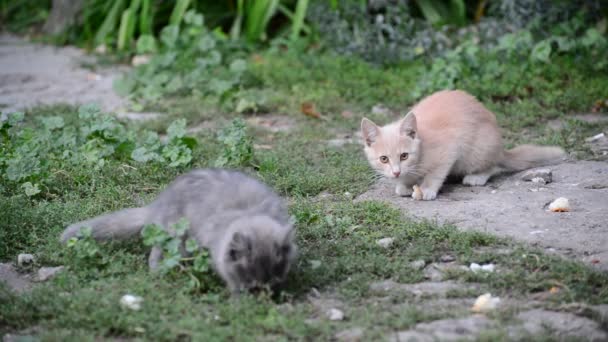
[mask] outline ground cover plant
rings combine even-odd
[[[504,305],[486,316],[499,324],[483,328],[479,340],[508,340],[519,310],[535,300],[543,308],[579,313],[606,330],[607,320],[588,308],[595,304],[608,304],[608,275],[577,262],[551,255],[534,248],[483,233],[458,231],[455,227],[430,221],[417,221],[382,202],[354,200],[376,180],[363,156],[355,134],[363,114],[381,123],[397,118],[422,96],[441,87],[458,87],[474,94],[496,113],[508,145],[530,142],[561,145],[578,158],[595,158],[583,139],[608,128],[608,121],[585,122],[574,114],[587,113],[605,101],[608,84],[602,58],[607,52],[605,33],[598,25],[564,23],[565,49],[559,31],[551,38],[503,35],[498,45],[485,47],[468,40],[426,61],[420,58],[382,66],[351,56],[336,56],[330,50],[286,48],[282,41],[254,53],[221,47],[221,39],[198,24],[202,17],[191,11],[181,29],[194,34],[178,36],[168,28],[151,62],[126,75],[121,86],[137,105],[155,107],[167,114],[155,121],[140,123],[120,121],[92,106],[50,106],[7,115],[0,129],[0,262],[14,262],[19,253],[32,253],[36,256],[34,267],[63,265],[67,267],[55,277],[20,295],[0,283],[0,335],[11,333],[36,336],[46,340],[140,339],[145,340],[332,340],[338,333],[359,328],[362,340],[379,340],[422,323],[470,316],[471,299],[486,292],[502,298]],[[140,240],[118,243],[97,243],[86,236],[63,247],[57,239],[66,225],[110,211],[146,204],[179,174],[196,167],[231,167],[261,178],[287,199],[296,225],[300,256],[282,293],[231,298],[221,282],[209,269],[204,250],[190,261],[177,257],[174,241],[152,226],[145,229]],[[429,282],[431,266],[447,267],[440,282],[458,284],[442,293],[418,294],[398,286],[385,291],[387,279],[406,286]],[[152,245],[162,246],[170,255],[163,273],[149,273],[146,254]],[[495,263],[498,272],[476,274],[457,266],[473,263]],[[120,306],[120,298],[127,293],[143,297],[140,311]],[[550,330],[537,332],[535,339],[555,340]],[[329,320],[331,308],[344,312],[343,320]],[[395,240],[387,247],[379,246],[378,240],[389,237]],[[229,83],[217,92],[212,84],[223,80]],[[213,64],[196,63],[198,57],[207,61],[221,55]],[[551,128],[549,123],[558,120],[561,128]],[[192,45],[194,36],[205,48]],[[199,78],[187,80],[193,69]],[[567,29],[574,26],[576,34],[567,35]],[[28,273],[32,265],[19,270]],[[159,73],[162,79],[151,81]]]

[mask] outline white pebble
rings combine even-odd
[[[545,179],[544,179],[540,177],[536,177],[531,179],[531,182],[541,184],[546,184],[546,183]]]
[[[376,244],[380,246],[381,247],[386,248],[390,247],[393,243],[394,242],[394,238],[386,237],[388,238],[383,238],[376,241]]]
[[[495,268],[495,266],[494,264],[490,264],[480,265],[476,263],[471,263],[469,267],[469,268],[472,272],[476,273],[480,271],[485,272],[494,272]]]
[[[34,256],[31,254],[19,254],[17,258],[17,265],[21,267],[31,263],[34,261]]]
[[[136,310],[136,311],[141,309],[141,303],[143,302],[143,298],[141,297],[129,294],[125,294],[120,300],[120,305],[124,308],[130,309],[132,310]]]
[[[344,319],[344,313],[340,310],[335,308],[331,308],[327,313],[329,320],[336,321],[340,321]]]
[[[549,205],[549,210],[553,212],[566,212],[570,211],[570,207],[568,199],[564,197],[560,197],[555,200]]]

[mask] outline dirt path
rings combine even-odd
[[[553,182],[543,185],[521,180],[522,173],[499,177],[491,181],[484,187],[469,187],[458,184],[447,184],[436,201],[415,201],[410,198],[401,198],[394,194],[394,186],[385,181],[379,183],[367,192],[358,197],[358,200],[383,200],[399,208],[409,215],[423,219],[436,219],[440,222],[452,223],[463,230],[477,230],[509,237],[543,247],[549,251],[571,256],[604,270],[608,270],[608,162],[578,161],[574,163],[566,163],[549,167],[553,175]],[[547,210],[547,204],[559,197],[567,197],[572,208],[571,212],[557,213]]]
[[[106,68],[94,71],[83,68],[83,63],[91,63],[95,61],[94,57],[87,56],[82,50],[72,47],[59,48],[51,46],[30,43],[12,35],[2,34],[0,38],[0,103],[2,112],[9,112],[26,109],[37,105],[62,103],[77,104],[96,102],[105,110],[119,112],[124,111],[126,101],[115,94],[112,88],[112,82],[121,72],[120,68]]]

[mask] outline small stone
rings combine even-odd
[[[107,51],[107,46],[104,44],[102,44],[98,46],[93,50],[97,53],[101,54],[105,54]]]
[[[418,270],[422,269],[424,268],[426,264],[425,260],[420,259],[412,262],[410,262],[410,265],[413,269]]]
[[[494,264],[490,264],[480,265],[476,263],[471,263],[469,267],[470,270],[475,273],[480,272],[494,272],[495,266]]]
[[[142,297],[129,294],[125,294],[127,295],[122,296],[120,300],[120,303],[121,307],[128,309],[137,311],[141,309],[141,305],[143,301]]]
[[[64,269],[64,266],[58,266],[56,267],[43,267],[38,270],[37,279],[37,280],[41,282],[46,281],[54,277],[58,273]]]
[[[394,238],[386,237],[388,238],[383,238],[376,241],[376,244],[383,248],[388,248],[393,244],[394,240]]]
[[[346,342],[354,342],[361,341],[364,333],[363,329],[359,327],[355,327],[353,328],[341,331],[334,336],[336,340]]]
[[[17,262],[18,266],[22,267],[30,264],[33,263],[34,259],[34,256],[31,254],[19,254],[17,258]]]
[[[544,184],[542,185],[546,184],[546,183],[545,179],[544,179],[540,177],[536,177],[531,180],[533,183]]]
[[[315,288],[313,288],[315,287],[311,288],[310,292],[310,296],[313,298],[320,298],[321,296],[320,292]]]
[[[133,66],[137,66],[142,65],[149,63],[150,59],[150,56],[148,55],[135,55],[132,59],[131,63]]]
[[[455,258],[454,256],[449,254],[445,254],[440,257],[440,261],[443,262],[451,262],[455,260]]]
[[[341,310],[334,308],[332,308],[326,312],[327,316],[331,321],[340,321],[344,319],[344,314]]]
[[[310,264],[312,269],[315,269],[319,268],[322,264],[323,263],[319,260],[310,260],[309,262]]]
[[[443,280],[444,277],[443,272],[438,265],[438,264],[433,263],[426,267],[423,272],[426,279],[428,279],[432,281],[439,281]]]
[[[544,180],[545,184],[547,183],[551,183],[552,181],[552,171],[549,169],[532,169],[534,170],[529,170],[522,175],[521,179],[525,181],[535,181],[533,180],[537,178],[541,178]]]
[[[390,114],[390,110],[385,106],[381,104],[378,104],[372,107],[372,114],[381,115],[388,115]]]

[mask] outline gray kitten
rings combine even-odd
[[[138,235],[145,224],[157,224],[167,229],[184,216],[191,225],[185,236],[195,239],[199,245],[209,250],[214,268],[224,280],[232,293],[259,288],[268,285],[273,287],[283,282],[296,255],[295,234],[285,203],[273,190],[259,181],[240,172],[217,169],[201,169],[192,171],[177,178],[149,205],[139,208],[131,208],[100,216],[71,225],[62,234],[61,241],[65,242],[72,237],[76,236],[82,227],[92,227],[92,237],[98,240],[118,239],[123,240]],[[149,265],[151,269],[157,268],[162,257],[162,250],[156,246],[151,252],[149,258]]]

